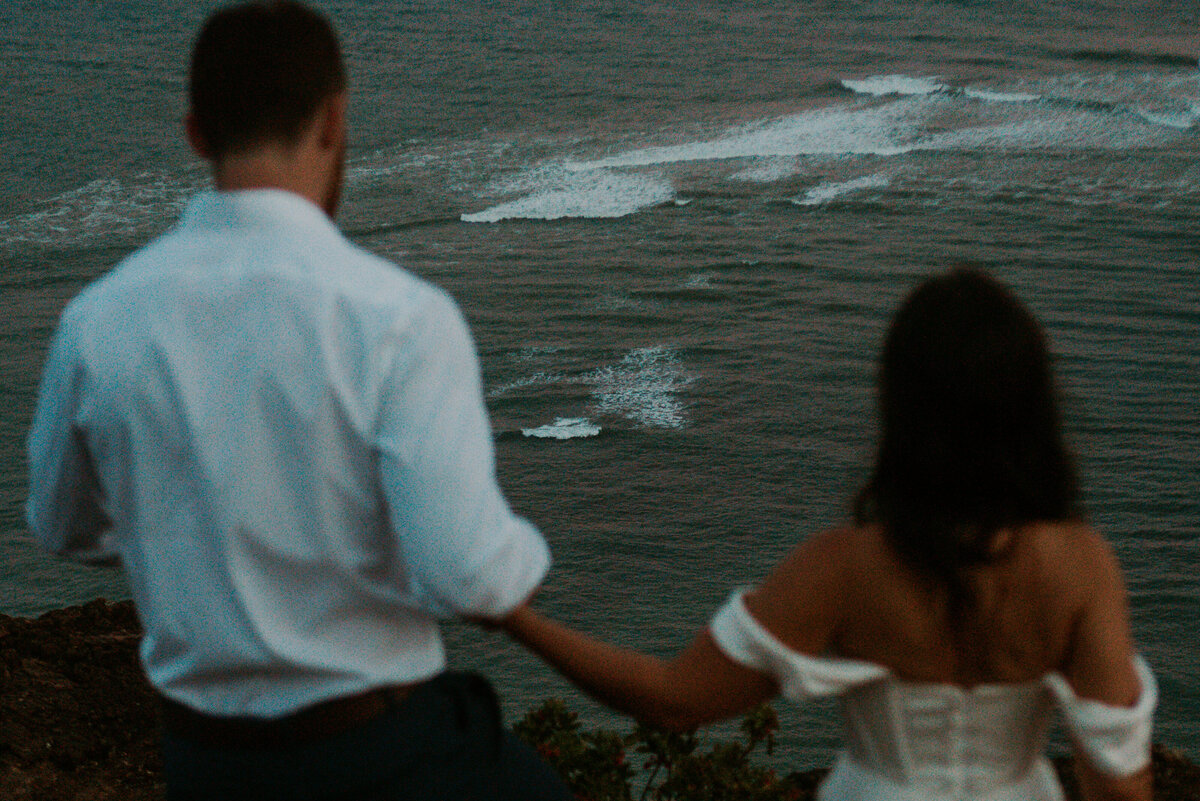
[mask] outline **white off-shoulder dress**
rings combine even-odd
[[[1149,763],[1152,716],[1157,703],[1157,682],[1142,657],[1135,657],[1135,668],[1141,682],[1141,696],[1132,708],[1116,707],[1078,697],[1058,672],[1026,683],[978,685],[969,689],[947,684],[912,683],[895,678],[886,666],[864,661],[804,655],[785,646],[750,615],[738,591],[715,615],[709,628],[720,649],[735,662],[776,677],[783,696],[793,701],[836,695],[840,704],[846,745],[818,793],[819,801],[1063,801],[1063,791],[1043,750],[1055,708],[1061,713],[1070,736],[1097,770],[1116,777],[1133,774]]]

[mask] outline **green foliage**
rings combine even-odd
[[[538,752],[563,778],[578,798],[594,801],[631,801],[630,782],[634,773],[626,758],[625,741],[615,733],[603,730],[581,732],[577,714],[569,711],[561,700],[551,698],[540,707],[529,712],[514,728],[515,733]]]
[[[806,795],[795,777],[778,778],[773,770],[753,765],[749,756],[761,745],[769,755],[773,749],[778,720],[772,707],[762,705],[747,715],[740,726],[745,742],[719,742],[703,750],[695,733],[668,732],[640,725],[624,737],[603,729],[581,731],[578,719],[560,700],[552,699],[528,713],[514,728],[517,735],[533,747],[561,774],[579,801],[632,801],[636,792],[639,801],[794,801]]]

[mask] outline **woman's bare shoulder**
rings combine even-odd
[[[1038,521],[1017,534],[1012,565],[1031,580],[1050,585],[1056,593],[1067,592],[1072,586],[1084,591],[1120,571],[1112,547],[1097,530],[1084,521]],[[832,580],[838,580],[843,590],[851,593],[858,584],[873,594],[893,582],[908,588],[916,575],[890,542],[883,527],[876,525],[846,525],[821,531],[811,536],[797,547],[783,565],[789,571],[819,571]]]
[[[1120,577],[1120,568],[1113,550],[1108,542],[1095,528],[1083,521],[1054,521],[1034,524],[1022,533],[1019,560],[1028,560],[1037,579],[1052,586],[1056,592],[1063,592],[1082,599],[1099,587],[1108,587]]]
[[[798,580],[806,582],[818,581],[823,583],[827,581],[836,581],[860,554],[864,544],[862,530],[852,526],[841,526],[818,531],[807,536],[791,549],[764,584],[764,588],[772,582],[784,582],[791,584]]]
[[[1075,603],[1069,644],[1061,670],[1080,696],[1123,706],[1131,705],[1139,695],[1140,685],[1131,661],[1135,646],[1130,628],[1127,590],[1123,573],[1114,549],[1100,533],[1084,523],[1065,526],[1045,547],[1048,554],[1057,558],[1055,568],[1063,586],[1068,588]]]
[[[857,551],[860,545],[858,531],[851,527],[840,527],[820,531],[807,537],[796,546],[758,587],[746,597],[746,603],[756,618],[791,647],[806,653],[822,653],[842,623],[844,616],[847,578],[854,574]]]

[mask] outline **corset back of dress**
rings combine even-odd
[[[1042,756],[1053,708],[1052,697],[1041,681],[1020,684],[982,685],[969,689],[943,684],[913,684],[889,678],[857,687],[840,697],[846,735],[847,755],[857,766],[901,785],[920,790],[933,797],[981,798],[996,788],[1024,783],[1035,769],[1042,769]]]

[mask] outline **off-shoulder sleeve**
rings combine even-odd
[[[1132,707],[1121,707],[1078,697],[1064,677],[1058,673],[1047,675],[1045,682],[1063,713],[1067,728],[1092,765],[1101,772],[1113,776],[1128,776],[1145,767],[1150,761],[1152,720],[1158,698],[1157,682],[1146,661],[1140,655],[1134,657],[1134,667],[1141,684],[1140,696]]]
[[[788,648],[753,618],[743,601],[744,590],[737,590],[715,614],[710,624],[710,631],[716,643],[723,653],[735,662],[775,677],[779,682],[782,695],[794,701],[839,694],[860,685],[887,677],[888,669],[876,664],[854,660],[809,656]]]

